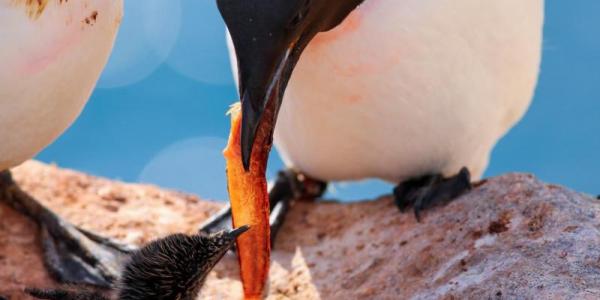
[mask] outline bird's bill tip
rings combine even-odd
[[[255,109],[252,100],[256,100],[251,98],[250,93],[244,92],[241,102],[242,104],[242,115],[241,142],[240,140],[242,162],[245,171],[248,172],[250,168],[250,162],[258,128],[264,111],[264,108]],[[264,106],[261,102],[258,106]]]
[[[248,225],[244,225],[237,228],[230,230],[228,233],[229,236],[236,238],[250,229],[250,226]]]

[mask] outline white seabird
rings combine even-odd
[[[259,126],[274,126],[274,143],[287,167],[310,177],[324,181],[355,180],[377,178],[398,184],[394,192],[398,207],[414,206],[417,217],[419,210],[451,199],[470,188],[470,180],[480,178],[486,168],[493,146],[525,113],[532,99],[540,66],[544,12],[544,0],[513,0],[486,2],[475,0],[359,0],[338,1],[317,0],[216,0],[230,33],[229,47],[242,105],[242,155],[246,169],[249,164],[256,131]],[[265,110],[280,111],[273,119],[262,119]],[[225,219],[221,215],[213,220]]]
[[[0,0],[0,189],[0,201],[4,201],[35,220],[42,227],[46,264],[57,279],[70,282],[107,285],[114,280],[118,270],[117,258],[127,250],[88,232],[80,230],[61,219],[18,188],[11,179],[9,169],[31,158],[53,141],[75,120],[88,100],[112,49],[123,13],[123,0]]]

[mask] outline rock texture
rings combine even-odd
[[[422,223],[417,223],[413,214],[399,214],[388,196],[374,201],[346,204],[325,201],[316,203],[300,201],[294,205],[274,248],[268,299],[549,299],[600,299],[600,201],[558,186],[545,184],[529,175],[510,174],[479,183],[475,189],[447,206],[426,212]],[[69,220],[87,229],[125,241],[138,244],[174,232],[191,232],[210,214],[217,210],[221,204],[199,200],[195,197],[144,185],[127,184],[101,179],[35,162],[29,162],[14,170],[14,175],[23,188]],[[35,225],[9,208],[0,204],[0,295],[12,299],[28,299],[20,291],[26,286],[54,286],[42,264]],[[229,254],[209,277],[201,295],[204,299],[240,299],[241,291],[235,257]]]

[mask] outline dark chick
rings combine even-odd
[[[249,226],[243,226],[228,232],[223,231],[210,235],[197,234],[193,235],[175,234],[153,241],[134,253],[124,267],[120,281],[110,297],[96,291],[81,289],[76,290],[72,289],[51,290],[27,289],[26,292],[39,299],[84,300],[109,300],[113,299],[128,300],[154,299],[159,300],[191,300],[195,299],[208,274],[216,264],[232,246],[238,236],[248,230]]]

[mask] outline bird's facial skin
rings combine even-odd
[[[222,231],[211,235],[211,238],[208,243],[204,245],[207,255],[204,255],[209,259],[202,257],[202,261],[199,263],[206,264],[209,269],[212,269],[221,259],[225,254],[233,245],[237,237],[246,232],[250,227],[246,225],[227,231]]]
[[[245,169],[249,170],[251,154],[258,126],[263,121],[268,123],[268,127],[273,131],[286,86],[294,68],[302,52],[317,33],[332,29],[342,22],[363,0],[217,0],[218,7],[225,21],[234,44],[238,63],[239,77],[239,89],[242,105],[242,128],[241,139],[242,159]],[[263,114],[267,109],[272,111],[270,120],[262,120]]]

